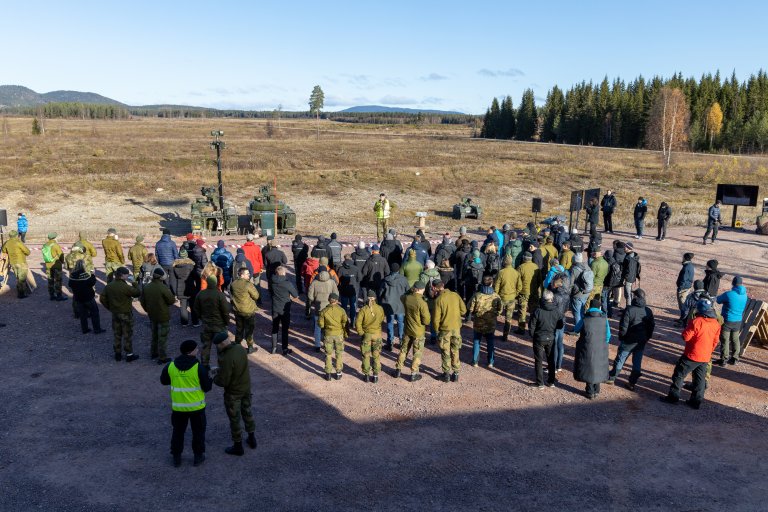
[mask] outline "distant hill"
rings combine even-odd
[[[338,113],[400,113],[415,114],[419,113],[445,115],[462,115],[464,112],[423,109],[416,109],[397,107],[389,107],[377,105],[369,105],[365,106],[357,106],[338,111]]]
[[[15,108],[20,107],[27,107],[51,103],[65,102],[95,104],[110,104],[120,106],[125,106],[124,104],[112,99],[90,92],[66,91],[54,91],[42,94],[36,92],[24,86],[12,85],[0,85],[0,106]]]

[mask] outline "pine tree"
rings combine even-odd
[[[506,96],[501,104],[499,124],[499,132],[496,138],[503,139],[511,139],[514,137],[516,128],[515,115],[511,96]]]
[[[520,106],[517,112],[515,139],[519,140],[531,140],[536,132],[537,115],[533,90],[531,89],[526,89],[523,94]]]

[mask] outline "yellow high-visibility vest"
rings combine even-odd
[[[179,370],[172,361],[168,366],[168,371],[171,382],[171,391],[172,411],[189,412],[200,410],[205,408],[205,394],[202,389],[199,380],[198,367],[199,363],[195,363],[193,367],[184,371]]]

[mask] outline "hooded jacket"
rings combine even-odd
[[[232,254],[228,251],[226,247],[217,247],[213,252],[211,256],[211,261],[222,270],[222,274],[224,281],[224,286],[226,286],[232,281],[232,265],[234,261]]]
[[[191,298],[199,292],[200,286],[200,279],[198,274],[195,270],[195,262],[188,258],[174,260],[169,277],[169,284],[171,289],[177,298]]]
[[[361,282],[363,287],[377,291],[380,287],[384,277],[388,275],[390,268],[385,258],[378,253],[373,253],[365,263],[362,268],[361,273]]]
[[[398,240],[392,239],[393,240],[386,239],[380,243],[380,253],[387,261],[390,266],[394,263],[402,264],[403,258],[403,249],[401,244]]]
[[[400,269],[400,273],[407,278],[409,289],[418,280],[423,269],[423,265],[417,260],[416,251],[409,250],[408,255],[408,259],[405,261]]]
[[[94,274],[85,271],[78,273],[74,272],[70,273],[69,282],[69,286],[72,292],[74,301],[82,303],[89,302],[95,298],[95,292],[96,278]]]
[[[521,239],[517,238],[514,240],[510,240],[505,247],[505,254],[511,257],[513,261],[513,265],[515,268],[519,267],[522,262],[523,244]]]
[[[535,310],[531,316],[529,327],[534,343],[549,342],[554,341],[555,331],[563,328],[563,315],[554,302],[542,302],[541,305]]]
[[[329,297],[331,293],[340,294],[335,281],[331,279],[330,274],[326,271],[321,271],[311,283],[307,293],[307,297],[311,304],[313,309],[313,314],[318,315],[329,304]]]
[[[655,329],[655,320],[651,309],[646,306],[646,301],[640,297],[634,296],[632,299],[632,303],[622,314],[619,326],[619,340],[623,346],[636,346],[642,350],[651,338]]]
[[[633,213],[635,220],[643,220],[647,212],[647,200],[643,200],[637,203],[636,202]]]
[[[242,396],[251,394],[251,385],[248,358],[244,348],[239,344],[230,344],[222,350],[218,352],[218,359],[219,371],[214,379],[215,384],[224,388],[224,393],[233,396]]]
[[[204,269],[208,262],[207,254],[205,248],[196,244],[191,251],[188,251],[188,255],[191,260],[195,262],[195,271],[200,275]]]
[[[371,256],[371,252],[366,248],[361,249],[358,246],[352,254],[352,260],[354,265],[358,267],[361,271],[365,263]]]
[[[170,320],[170,306],[174,304],[176,299],[172,292],[162,279],[153,278],[152,282],[144,286],[140,299],[141,306],[144,309],[151,321],[158,323],[168,323]]]
[[[319,266],[319,259],[313,257],[309,257],[303,264],[301,268],[301,276],[304,282],[304,288],[307,289],[310,285],[315,273]]]
[[[705,276],[703,280],[704,284],[704,288],[711,297],[717,297],[718,295],[721,280],[725,275],[716,269],[709,268],[705,268]]]
[[[633,251],[633,252],[626,254],[623,262],[622,271],[622,278],[625,283],[633,283],[640,277],[641,271],[641,265],[638,254]]]
[[[356,297],[359,295],[360,285],[360,269],[353,264],[352,260],[346,259],[343,263],[338,272],[339,280],[339,292],[340,296],[349,297]]]
[[[716,302],[722,305],[722,312],[725,322],[742,322],[744,310],[748,301],[747,290],[742,284],[734,287],[729,291],[717,296]]]
[[[274,275],[272,281],[272,289],[271,293],[272,303],[272,316],[273,318],[280,314],[289,314],[292,304],[291,298],[297,298],[299,294],[293,281],[286,276]]]
[[[410,288],[407,278],[398,272],[393,272],[384,278],[379,294],[379,300],[387,315],[396,315],[405,313],[401,298]]]
[[[160,265],[164,267],[172,266],[174,260],[179,258],[178,250],[175,244],[171,239],[170,234],[163,234],[155,246],[155,255],[157,258]]]
[[[688,323],[682,334],[685,344],[683,356],[692,361],[697,362],[710,362],[713,351],[718,344],[721,331],[721,326],[715,317],[714,313],[711,309],[704,315],[698,315]]]
[[[445,260],[451,261],[453,256],[456,251],[456,246],[452,242],[444,241],[437,246],[435,250],[435,256],[434,260],[436,265],[436,267],[440,267],[441,263]]]
[[[245,268],[248,269],[251,275],[254,275],[254,269],[250,261],[246,257],[242,249],[238,248],[234,261],[232,264],[231,275],[233,280],[236,280],[238,277],[238,273],[241,268]]]
[[[252,268],[252,274],[256,275],[262,272],[264,267],[261,247],[253,241],[247,241],[242,247],[245,256],[251,264]]]

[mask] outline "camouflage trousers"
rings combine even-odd
[[[53,296],[62,294],[62,269],[54,266],[47,270],[48,290],[49,294],[52,298]]]
[[[425,336],[417,337],[406,334],[401,341],[400,353],[399,353],[396,365],[396,370],[401,370],[409,353],[412,347],[413,353],[411,368],[413,373],[418,373],[420,368],[421,360],[425,342]]]
[[[256,425],[253,416],[251,400],[252,396],[250,393],[243,395],[235,395],[224,393],[224,403],[226,412],[229,419],[231,435],[234,442],[240,442],[242,438],[241,420],[245,424],[245,429],[248,434],[255,432]]]
[[[253,337],[255,326],[255,315],[247,316],[236,314],[235,317],[236,326],[235,337],[235,344],[240,344],[243,339],[247,342],[248,347],[253,347]]]
[[[385,238],[389,228],[389,218],[377,218],[377,238],[380,242]]]
[[[151,333],[152,333],[151,346],[151,358],[167,359],[167,343],[170,323],[168,322],[159,323],[159,322],[150,321]]]
[[[516,309],[517,303],[517,298],[510,301],[505,301],[502,303],[505,320],[505,323],[511,325],[513,322],[513,317]]]
[[[14,275],[15,275],[17,292],[20,294],[24,294],[27,292],[26,287],[28,268],[27,264],[13,264],[12,267]]]
[[[460,351],[462,344],[462,340],[460,330],[451,330],[449,331],[440,331],[439,336],[439,346],[441,353],[442,371],[445,373],[458,373],[460,369]]]
[[[225,328],[221,328],[205,325],[204,326],[200,336],[202,346],[201,353],[201,363],[205,366],[210,366],[210,357],[212,345],[212,340],[214,335],[225,330]]]
[[[344,338],[340,335],[326,335],[323,340],[324,349],[326,354],[325,361],[325,373],[333,373],[334,367],[333,360],[335,354],[335,369],[336,373],[341,373],[343,369]]]
[[[529,307],[530,297],[527,295],[520,294],[517,298],[519,310],[518,323],[524,325],[526,324],[526,319]]]
[[[382,340],[381,335],[369,334],[365,333],[363,336],[361,343],[362,365],[362,371],[364,375],[368,375],[371,371],[371,358],[373,362],[373,375],[379,375],[381,368],[380,356],[382,348]]]
[[[123,265],[118,262],[105,262],[105,271],[107,278],[107,284],[113,280],[115,271]]]
[[[122,350],[127,354],[133,354],[132,341],[134,322],[132,313],[112,313],[112,326],[114,337],[114,341],[113,346],[115,354],[122,354]]]

